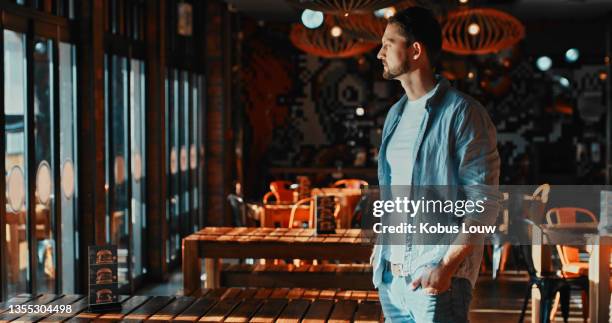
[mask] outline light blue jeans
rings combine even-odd
[[[461,323],[468,322],[469,305],[472,297],[472,287],[470,281],[464,278],[453,278],[451,288],[447,291],[438,295],[427,295],[421,286],[414,291],[409,283],[413,280],[409,277],[394,277],[388,268],[385,268],[383,275],[383,280],[379,287],[379,295],[381,304],[385,317],[385,322],[390,323]]]

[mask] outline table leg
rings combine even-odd
[[[533,231],[534,243],[531,247],[532,251],[532,257],[534,266],[538,275],[540,275],[544,272],[551,272],[552,268],[552,251],[549,245],[542,245],[541,235],[541,231]],[[542,305],[542,296],[538,288],[534,286],[532,290],[532,305],[531,322],[540,322],[541,318],[540,315],[540,308]]]
[[[220,259],[205,258],[205,267],[206,275],[205,288],[220,288],[220,283],[221,263]]]
[[[182,240],[182,250],[183,252],[182,257],[183,265],[182,263],[183,279],[183,291],[184,295],[190,295],[198,289],[200,288],[201,265],[199,259],[198,244],[199,240],[193,240],[188,237]]]
[[[601,237],[598,244],[594,245],[589,260],[589,321],[592,323],[605,322],[609,321],[610,292],[609,287],[610,242]]]

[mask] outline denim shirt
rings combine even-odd
[[[487,204],[485,213],[472,218],[485,226],[495,224],[499,208],[500,195],[498,191],[500,170],[500,159],[497,149],[496,130],[485,108],[474,99],[452,88],[446,79],[438,77],[439,86],[435,93],[427,102],[425,106],[426,112],[417,135],[414,154],[414,167],[410,183],[414,187],[425,185],[437,185],[470,187],[465,192],[466,198],[475,200],[485,198]],[[389,111],[384,124],[378,162],[378,176],[381,195],[381,199],[386,199],[390,190],[391,170],[386,157],[388,143],[401,117],[408,96],[404,95]],[[408,265],[408,274],[416,278],[425,267],[438,264],[446,253],[450,245],[423,245],[413,244],[410,252],[406,253],[404,264]],[[483,245],[475,245],[474,251],[465,258],[454,276],[466,278],[474,285],[477,277],[482,255]],[[382,280],[382,245],[375,245],[372,257],[374,286],[378,286]]]

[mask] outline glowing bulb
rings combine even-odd
[[[600,72],[599,74],[599,78],[601,81],[605,81],[607,79],[608,75],[606,72]]]
[[[360,106],[356,108],[355,112],[357,116],[363,116],[365,113],[365,109],[361,106]]]
[[[565,56],[566,61],[572,63],[577,61],[579,57],[580,54],[578,49],[574,48],[571,48],[566,51]]]
[[[473,36],[477,35],[480,31],[480,27],[479,25],[475,23],[471,23],[468,27],[468,33]]]
[[[395,7],[388,7],[390,8],[386,8],[384,15],[385,18],[388,19],[392,17],[396,14],[396,10]]]
[[[475,75],[473,72],[469,72],[467,76],[468,76],[468,79],[472,79],[476,76]]]
[[[560,85],[567,88],[568,87],[570,86],[570,83],[568,79],[564,77],[560,77],[559,80]]]
[[[374,15],[379,18],[384,18],[388,19],[395,15],[397,11],[395,7],[391,6],[393,7],[388,7],[376,10],[375,12],[374,10]]]
[[[304,26],[310,29],[315,29],[319,27],[323,24],[324,18],[324,14],[321,12],[308,9],[307,9],[303,11],[301,18],[302,22]]]
[[[546,56],[541,56],[543,57],[539,57],[536,62],[537,68],[542,71],[546,71],[550,69],[552,65],[552,61],[550,57]]]
[[[336,38],[341,36],[342,34],[342,30],[339,26],[335,26],[333,27],[332,27],[330,32],[332,36]]]
[[[469,0],[459,0],[460,3],[464,4],[468,3]]]

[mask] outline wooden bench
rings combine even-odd
[[[221,288],[198,290],[190,296],[120,296],[122,307],[119,312],[93,313],[88,312],[88,298],[80,295],[20,295],[0,305],[0,322],[114,322],[118,321],[127,322],[254,322],[258,323],[275,322],[307,322],[344,322],[371,323],[383,321],[377,291],[330,290],[294,288]],[[61,304],[71,305],[73,313],[39,314],[23,314],[9,313],[8,305],[30,305]]]
[[[368,264],[334,264],[304,265],[297,267],[292,264],[259,264],[255,265],[241,264],[226,264],[222,266],[220,281],[221,286],[226,287],[266,287],[270,288],[281,287],[324,288],[342,289],[373,290],[372,277],[372,267]]]

